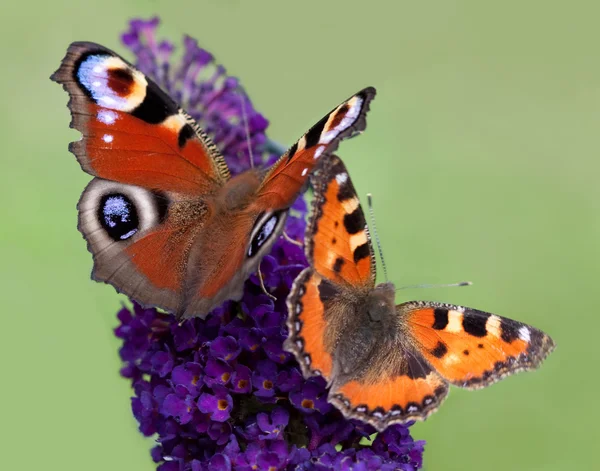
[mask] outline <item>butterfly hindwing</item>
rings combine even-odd
[[[537,368],[555,347],[553,340],[543,332],[531,326],[486,312],[455,305],[430,302],[417,301],[398,305],[398,312],[406,321],[409,331],[421,353],[440,375],[456,386],[472,389],[485,387],[511,374]]]
[[[88,247],[94,258],[93,279],[111,284],[118,290],[145,306],[157,306],[169,311],[176,311],[182,300],[182,292],[189,252],[202,221],[206,219],[207,207],[202,200],[182,200],[176,195],[98,178],[94,178],[84,191],[79,202],[79,228],[88,243]]]
[[[97,44],[86,42],[76,42],[71,45],[59,68],[51,78],[62,85],[70,96],[69,106],[72,116],[71,126],[82,132],[82,139],[71,144],[70,148],[86,172],[105,179],[143,187],[149,189],[196,195],[211,191],[220,186],[229,178],[229,172],[223,158],[209,139],[166,93],[161,90],[153,81],[115,53]]]
[[[448,383],[417,353],[413,353],[397,345],[393,345],[391,350],[386,350],[380,358],[371,358],[372,365],[365,374],[346,379],[338,385],[334,384],[328,398],[347,418],[355,418],[374,426],[378,431],[382,431],[390,425],[396,423],[405,423],[412,420],[423,420],[436,411],[448,394]]]

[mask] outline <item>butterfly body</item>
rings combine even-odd
[[[79,227],[94,257],[93,279],[111,284],[118,290],[145,306],[155,306],[174,313],[180,318],[206,315],[225,300],[241,298],[245,279],[252,273],[283,231],[288,209],[307,185],[309,177],[321,157],[326,158],[344,138],[353,136],[366,128],[365,116],[376,91],[371,88],[362,90],[332,110],[297,141],[273,166],[266,170],[252,169],[232,177],[223,157],[207,135],[158,85],[114,52],[94,43],[78,42],[72,44],[52,79],[61,84],[70,95],[71,125],[82,133],[82,139],[69,145],[84,171],[95,177],[85,189],[79,202]]]
[[[296,356],[305,377],[321,374],[330,385],[329,400],[348,417],[366,421],[381,431],[391,424],[426,418],[437,409],[448,393],[449,384],[470,389],[485,387],[513,373],[537,368],[554,347],[552,339],[541,331],[525,324],[479,310],[449,304],[425,301],[414,301],[395,305],[395,286],[391,283],[375,284],[375,259],[364,215],[347,171],[341,160],[333,155],[312,177],[315,195],[305,239],[305,251],[310,264],[296,279],[288,299],[288,337],[284,347]]]

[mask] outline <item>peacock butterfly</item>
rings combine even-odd
[[[71,43],[59,68],[52,76],[70,95],[71,126],[82,133],[82,139],[70,145],[83,170],[95,177],[86,187],[79,201],[79,227],[95,260],[91,278],[110,284],[144,306],[155,306],[174,313],[180,318],[203,317],[226,299],[241,299],[244,281],[257,267],[283,230],[289,208],[306,185],[313,168],[337,148],[339,141],[365,130],[365,117],[375,93],[374,88],[366,88],[336,107],[308,131],[269,170],[249,170],[232,178],[223,157],[204,131],[163,91],[149,78],[111,50],[90,42]]]

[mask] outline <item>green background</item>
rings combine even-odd
[[[416,438],[426,439],[425,467],[429,470],[548,470],[591,469],[598,435],[597,366],[598,339],[599,209],[598,165],[600,112],[599,3],[581,1],[395,1],[142,1],[104,0],[87,4],[57,0],[49,2],[5,1],[0,8],[1,89],[0,284],[2,307],[0,434],[2,469],[151,470],[150,443],[138,433],[130,411],[128,382],[119,378],[118,344],[111,332],[121,300],[110,287],[90,281],[91,258],[77,229],[75,204],[88,179],[66,147],[78,134],[68,128],[67,95],[48,79],[72,40],[93,40],[126,54],[118,39],[129,17],[159,14],[163,20],[161,33],[175,41],[188,32],[242,80],[257,108],[270,119],[269,136],[287,146],[335,104],[366,85],[378,88],[365,134],[342,145],[341,151],[361,196],[372,191],[390,279],[400,285],[472,280],[474,287],[400,291],[397,300],[430,299],[467,305],[531,323],[552,335],[559,346],[539,372],[515,376],[478,393],[454,389],[438,413],[411,430]]]

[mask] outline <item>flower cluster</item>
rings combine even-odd
[[[302,248],[281,238],[261,264],[265,286],[278,300],[274,300],[264,294],[256,277],[252,275],[246,283],[243,299],[239,302],[227,302],[204,320],[192,319],[180,324],[172,316],[134,304],[132,310],[124,307],[118,314],[120,324],[114,332],[123,341],[120,353],[123,364],[121,375],[131,380],[133,387],[132,409],[142,434],[157,438],[151,454],[160,471],[330,470],[417,470],[422,464],[423,441],[414,442],[406,426],[394,425],[372,440],[373,428],[357,421],[350,421],[328,403],[325,381],[319,377],[304,379],[294,358],[282,348],[285,337],[286,299],[294,279],[306,265]],[[194,40],[186,38],[183,59],[177,68],[171,70],[173,46],[166,42],[156,43],[155,32],[158,20],[134,20],[123,41],[134,50],[139,67],[177,98],[212,134],[216,143],[225,152],[229,165],[238,160],[238,171],[248,166],[248,161],[239,157],[246,142],[242,121],[232,119],[240,116],[240,96],[234,92],[237,81],[226,76],[222,67],[215,66],[211,55],[198,47]],[[247,102],[244,108],[256,125],[251,132],[255,155],[260,155],[267,121]],[[300,198],[286,227],[287,234],[299,241],[303,237],[306,203]],[[209,66],[217,70],[212,77],[199,82],[198,75]]]

